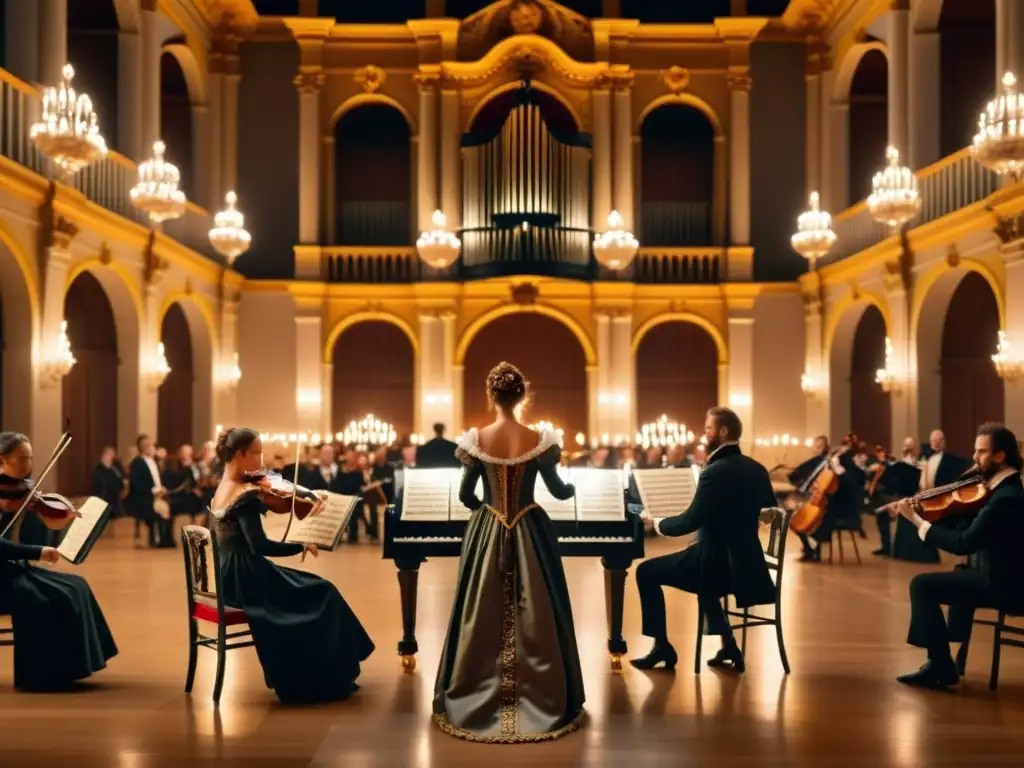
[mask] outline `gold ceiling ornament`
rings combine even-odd
[[[57,214],[53,218],[50,236],[51,247],[66,250],[70,247],[72,241],[77,235],[79,231],[79,227],[75,223],[61,215]]]
[[[544,14],[541,8],[532,0],[517,0],[511,7],[509,13],[509,21],[516,34],[535,34],[539,31],[544,19]]]
[[[483,57],[475,61],[446,62],[440,65],[444,80],[454,86],[472,86],[484,84],[509,70],[519,71],[525,66],[533,68],[540,67],[574,87],[585,88],[594,87],[603,81],[610,69],[609,64],[577,61],[549,39],[537,36],[518,36],[504,39],[491,48]],[[620,65],[619,69],[629,69]]]
[[[539,289],[535,284],[528,282],[515,285],[511,287],[511,298],[514,303],[521,305],[532,305],[536,303],[539,295]]]
[[[361,86],[366,93],[370,94],[377,93],[383,86],[387,79],[387,73],[379,67],[374,65],[367,65],[357,70],[354,75],[354,81]]]
[[[673,94],[677,96],[684,92],[689,85],[691,78],[691,74],[690,70],[673,64],[670,68],[661,71],[661,78],[668,90]]]
[[[946,253],[946,262],[949,267],[954,268],[958,267],[961,262],[961,256],[956,244],[952,242],[949,246]]]
[[[515,37],[537,35],[553,41],[571,56],[583,61],[592,61],[594,57],[594,43],[590,20],[566,7],[550,0],[498,0],[464,19],[459,28],[458,41],[458,58],[461,62],[480,58],[501,41]]]

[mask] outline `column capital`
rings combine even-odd
[[[726,79],[730,91],[735,92],[749,92],[752,87],[752,79],[749,66],[730,66],[727,72]]]
[[[49,248],[56,251],[68,252],[72,242],[79,232],[79,227],[74,222],[60,214],[54,214],[48,236],[49,244]]]
[[[442,80],[439,66],[428,69],[422,68],[415,74],[413,79],[416,84],[420,94],[432,93],[440,88]]]
[[[301,66],[299,71],[293,79],[293,83],[300,94],[305,95],[314,95],[319,93],[326,81],[326,76],[321,67],[317,66]]]
[[[631,91],[635,77],[634,72],[625,65],[612,65],[603,74],[599,82],[602,88],[613,90],[617,93],[623,93]]]
[[[833,58],[831,49],[825,41],[815,37],[808,39],[805,54],[805,76],[810,77],[820,76],[823,72],[831,70],[833,65]]]

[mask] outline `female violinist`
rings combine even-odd
[[[375,648],[363,627],[334,585],[316,575],[275,565],[266,557],[284,557],[307,552],[316,557],[316,547],[270,541],[263,530],[262,515],[269,511],[290,512],[293,490],[285,498],[283,480],[262,474],[263,447],[258,433],[245,427],[225,430],[217,441],[217,456],[223,467],[223,476],[212,503],[212,527],[219,544],[224,602],[245,610],[268,685],[273,688],[282,702],[301,703],[345,699],[355,691],[361,664]],[[300,499],[296,493],[295,507],[305,500],[309,514],[317,514],[320,502]]]
[[[106,662],[118,652],[105,618],[87,582],[79,576],[50,571],[31,565],[26,561],[57,562],[60,557],[55,548],[19,543],[0,537],[0,613],[11,614],[14,633],[14,684],[17,689],[29,691],[60,690],[106,667]],[[30,488],[25,482],[32,470],[32,445],[24,434],[3,431],[0,435],[0,504],[4,511],[16,512]],[[28,519],[45,514],[56,515],[55,509],[33,509],[41,505],[30,503],[23,513]]]

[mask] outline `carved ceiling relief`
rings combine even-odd
[[[677,65],[674,65],[666,70],[662,70],[661,74],[661,78],[666,87],[672,94],[677,96],[684,92],[690,84],[691,76],[690,70],[684,68]]]
[[[474,61],[483,57],[497,42],[515,35],[538,35],[554,41],[573,58],[579,61],[594,61],[593,37],[589,20],[551,0],[499,0],[465,19],[460,28],[458,43],[458,60],[463,61]]]
[[[387,79],[387,73],[382,69],[374,65],[367,65],[357,70],[354,75],[354,81],[363,88],[364,92],[370,94],[377,93],[384,85]]]

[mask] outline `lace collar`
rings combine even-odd
[[[540,455],[553,446],[562,447],[561,437],[555,432],[550,430],[543,430],[540,434],[540,438],[537,446],[528,452],[512,458],[500,458],[491,456],[483,451],[479,445],[477,428],[472,428],[460,437],[457,443],[458,447],[470,455],[484,462],[499,465],[513,465],[526,462]]]

